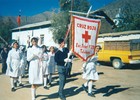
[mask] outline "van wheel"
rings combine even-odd
[[[115,69],[121,69],[123,66],[123,64],[121,60],[119,59],[113,59],[112,64]]]

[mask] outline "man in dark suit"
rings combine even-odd
[[[60,39],[58,40],[59,48],[56,52],[55,55],[55,62],[57,63],[57,67],[59,76],[59,91],[58,89],[59,96],[61,100],[66,100],[66,98],[64,94],[64,88],[66,80],[66,69],[65,65],[67,65],[65,63],[72,61],[68,58],[67,58],[69,50],[66,48],[64,48],[65,44],[64,39]]]

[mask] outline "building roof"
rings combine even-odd
[[[32,23],[34,24],[29,24],[22,26],[12,29],[12,31],[18,31],[21,30],[19,31],[24,30],[28,30],[32,29],[41,28],[47,27],[51,25],[51,21],[42,21],[44,22]]]
[[[119,32],[109,33],[99,34],[98,37],[113,37],[125,35],[136,34],[140,34],[140,30],[136,30],[134,31],[129,31]]]
[[[109,41],[126,41],[136,39],[140,39],[140,30],[135,30],[137,31],[130,31],[120,32],[112,33],[102,34],[98,35],[98,41],[97,39],[98,42]]]

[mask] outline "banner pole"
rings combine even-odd
[[[92,8],[92,7],[91,5],[87,13],[86,17],[88,17]]]

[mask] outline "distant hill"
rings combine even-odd
[[[101,9],[112,19],[114,19],[117,13],[119,12],[119,8],[123,8],[122,9],[127,6],[128,7],[130,7],[132,15],[133,14],[140,13],[140,5],[139,0],[117,0],[113,2],[102,8]],[[32,16],[21,16],[21,25],[23,25],[33,23],[44,21],[51,19],[52,13],[53,12],[49,12],[48,11]],[[106,20],[102,19],[102,21],[100,33],[112,32],[115,30],[112,30],[110,25],[107,21],[106,23]],[[6,21],[10,19],[14,24],[14,27],[17,27],[17,24],[16,20],[17,16],[0,16],[0,20],[2,20]]]
[[[52,15],[52,12],[49,12],[47,11],[33,16],[22,16],[21,14],[21,26],[24,25],[38,22],[45,21],[50,19]],[[13,22],[14,26],[14,27],[18,27],[16,19],[17,19],[17,16],[0,16],[0,20],[3,20],[3,22],[7,22],[9,19]]]
[[[124,9],[130,8],[128,9],[132,11],[129,12],[129,14],[135,15],[136,14],[140,14],[140,0],[117,0],[111,3],[106,6],[105,6],[102,8],[101,9],[112,19],[114,19],[116,15],[119,11],[119,8]],[[115,30],[112,30],[110,24],[109,26],[109,22],[108,24],[104,19],[102,21],[101,28],[100,32],[103,33],[112,32]]]
[[[119,8],[124,9],[124,7],[129,7],[131,9],[131,13],[133,14],[140,13],[140,0],[117,0],[113,2],[102,8],[100,9],[102,9],[112,18],[114,18],[117,13],[119,12]]]
[[[43,21],[50,20],[51,16],[52,16],[52,12],[49,12],[47,11],[33,16],[23,16],[21,17],[22,23],[23,24],[27,24],[39,22]]]

